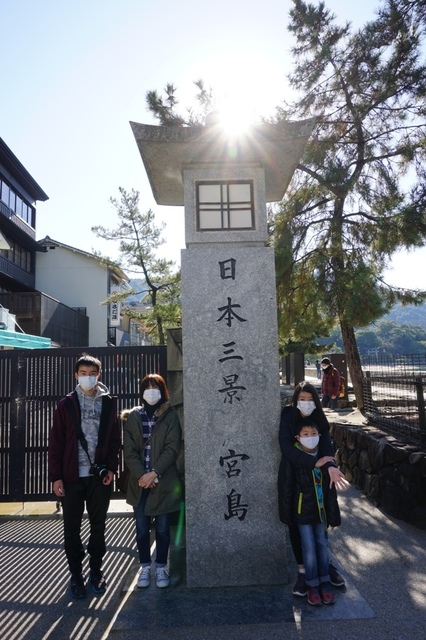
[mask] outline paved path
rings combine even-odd
[[[133,519],[128,517],[109,517],[107,531],[108,552],[105,561],[105,570],[108,580],[108,592],[103,596],[96,596],[90,591],[86,600],[74,601],[68,593],[69,576],[63,549],[63,526],[61,518],[43,516],[10,518],[3,516],[0,520],[0,640],[7,640],[89,640],[100,640],[111,621],[121,601],[122,588],[130,567],[134,560],[134,530]],[[87,536],[88,524],[85,519],[83,531]]]
[[[330,532],[330,544],[336,561],[347,581],[346,589],[336,589],[336,605],[315,608],[307,604],[306,599],[295,597],[290,593],[296,569],[291,561],[290,582],[282,587],[228,588],[218,589],[186,589],[179,551],[175,550],[172,559],[172,586],[166,590],[157,589],[153,581],[148,589],[137,590],[131,582],[138,569],[134,567],[125,588],[129,590],[123,600],[123,605],[107,636],[108,640],[220,640],[323,640],[426,640],[426,532],[385,516],[366,499],[360,491],[352,487],[347,493],[341,494],[342,526]]]

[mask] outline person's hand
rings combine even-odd
[[[138,483],[139,486],[145,489],[150,489],[154,488],[156,483],[155,481],[157,478],[157,474],[153,471],[146,473],[139,478]]]
[[[62,479],[58,480],[53,482],[53,490],[54,494],[58,497],[63,497],[65,494],[64,487]]]
[[[107,476],[104,477],[102,481],[104,485],[110,485],[113,480],[114,475],[112,471],[108,470],[108,472]]]
[[[330,488],[335,485],[336,489],[340,491],[346,491],[350,487],[350,483],[346,480],[344,474],[336,467],[328,467],[328,471],[330,478]]]
[[[330,456],[323,456],[316,461],[315,466],[315,467],[319,468],[328,463],[333,462],[335,461],[334,457]]]

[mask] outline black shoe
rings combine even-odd
[[[86,597],[86,589],[84,581],[84,576],[80,573],[72,574],[70,585],[70,593],[73,598],[78,599],[82,599]]]
[[[305,583],[305,574],[303,573],[298,573],[297,579],[293,589],[292,591],[293,595],[297,595],[298,596],[303,597],[307,595],[307,587]]]
[[[105,593],[106,589],[106,580],[101,571],[100,570],[96,571],[91,570],[89,578],[89,582],[91,583],[92,591],[96,594],[101,594]]]
[[[335,566],[330,563],[329,566],[329,573],[331,586],[332,585],[336,587],[341,587],[345,586],[345,581],[343,577],[339,574]]]

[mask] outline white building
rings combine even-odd
[[[37,253],[36,276],[36,289],[60,301],[64,304],[89,317],[89,344],[80,346],[101,347],[108,345],[122,345],[129,344],[129,338],[128,333],[123,331],[121,320],[120,305],[106,305],[100,304],[114,291],[127,288],[128,278],[120,268],[105,265],[96,256],[52,239],[48,236],[38,242],[45,250]]]

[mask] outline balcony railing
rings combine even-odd
[[[1,273],[11,278],[18,283],[25,285],[33,289],[35,288],[35,275],[30,273],[29,273],[12,262],[0,255],[0,273]]]
[[[17,215],[6,205],[0,200],[0,213],[9,219],[22,230],[32,238],[35,239],[36,235],[35,229],[34,229],[29,225],[21,218]]]

